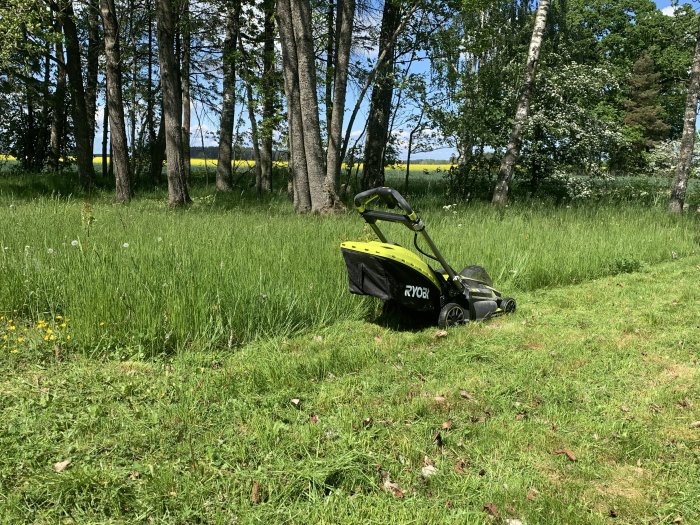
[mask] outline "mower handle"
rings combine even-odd
[[[382,201],[388,208],[394,208],[397,206],[402,210],[404,215],[414,222],[419,218],[417,216],[403,196],[397,191],[388,187],[377,187],[360,193],[355,196],[354,201],[355,206],[358,212],[364,215],[368,204],[378,199]]]

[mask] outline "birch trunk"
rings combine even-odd
[[[512,179],[514,165],[519,156],[522,143],[522,138],[524,127],[527,121],[531,96],[536,76],[536,70],[547,17],[550,4],[550,0],[540,0],[536,13],[536,17],[527,57],[523,84],[519,93],[513,127],[505,154],[502,160],[496,185],[492,199],[493,205],[505,205],[507,201],[509,186]]]
[[[682,213],[684,204],[691,167],[694,147],[698,99],[700,92],[700,25],[698,31],[686,102],[683,131],[679,159],[676,169],[676,175],[673,183],[669,207],[669,211],[673,213]]]

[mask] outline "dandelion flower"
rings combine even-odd
[[[47,334],[52,334],[53,332],[54,331],[50,328],[47,328],[46,333]]]
[[[71,335],[67,335],[66,338],[67,341],[69,341],[73,338],[72,337]]]
[[[25,341],[25,338],[23,337],[18,337],[17,340],[18,343],[21,343]]]
[[[50,335],[49,338],[50,341],[52,341],[56,340],[56,336],[54,335]]]
[[[59,328],[64,328],[66,327],[66,323],[64,322],[59,325],[61,327]]]
[[[18,353],[18,349],[14,348],[16,349],[12,349],[11,352],[12,353]]]
[[[11,331],[15,331],[16,330],[16,326],[12,325],[11,325],[7,328]]]

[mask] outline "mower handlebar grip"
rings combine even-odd
[[[417,220],[417,216],[403,196],[397,191],[388,187],[377,187],[357,194],[354,199],[354,204],[359,213],[364,213],[368,204],[377,199],[381,200],[387,207],[392,208],[399,207],[407,217],[413,221]]]

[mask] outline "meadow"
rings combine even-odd
[[[345,320],[371,319],[376,314],[377,302],[352,296],[347,291],[346,274],[339,248],[341,241],[373,237],[354,210],[331,217],[297,216],[282,194],[261,200],[246,194],[217,195],[203,188],[195,189],[193,206],[184,211],[168,211],[161,190],[141,196],[129,206],[112,205],[108,192],[85,199],[59,194],[24,198],[8,184],[0,196],[0,221],[7,226],[0,236],[0,270],[8,283],[0,291],[1,314],[34,325],[59,315],[67,319],[73,335],[65,344],[93,355],[149,356],[178,351],[189,346],[230,348],[259,338],[284,335]],[[470,263],[486,266],[496,284],[509,295],[548,287],[568,285],[615,273],[633,271],[658,262],[694,254],[698,248],[698,214],[672,218],[661,209],[638,206],[551,206],[532,202],[498,211],[482,203],[461,204],[447,201],[440,191],[421,191],[408,196],[427,222],[429,232],[457,271]],[[388,232],[404,246],[410,246],[413,238],[405,228],[390,225]],[[34,348],[46,342],[25,336],[24,346]]]
[[[57,181],[14,175],[0,178],[0,358],[0,447],[0,521],[11,523],[350,523],[694,523],[700,521],[698,367],[700,236],[698,213],[671,218],[662,207],[622,204],[520,202],[500,211],[478,202],[452,202],[446,198],[438,180],[427,178],[406,194],[440,248],[457,269],[470,263],[486,266],[500,290],[518,299],[520,309],[513,316],[439,333],[436,329],[396,330],[382,322],[376,300],[349,295],[339,242],[372,237],[354,211],[332,216],[297,216],[282,193],[259,199],[245,191],[219,196],[202,184],[193,188],[194,204],[186,210],[168,211],[162,189],[143,191],[130,206],[113,205],[109,191],[72,195]],[[391,237],[409,247],[413,238],[399,228],[390,228]]]

